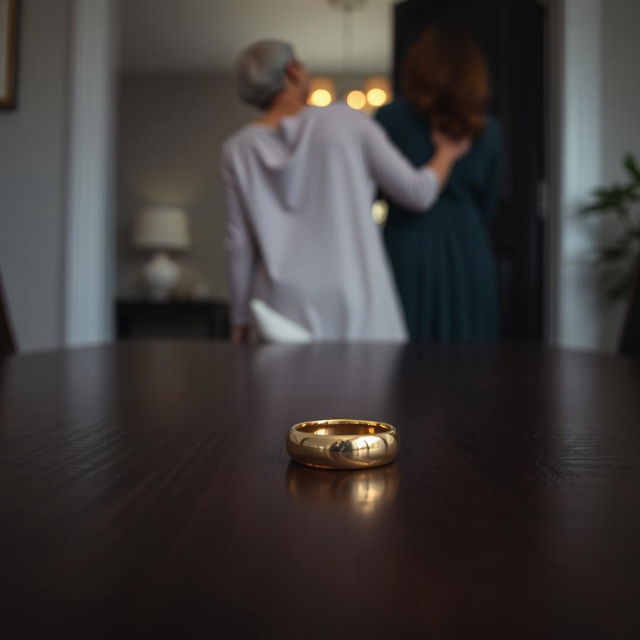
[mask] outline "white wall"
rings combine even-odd
[[[243,105],[237,98],[230,78],[226,76],[199,74],[125,76],[120,82],[117,165],[118,181],[118,292],[123,297],[135,295],[139,286],[139,269],[145,257],[130,248],[131,223],[137,211],[146,204],[164,204],[182,206],[188,212],[193,246],[181,261],[185,267],[185,284],[190,285],[197,281],[206,281],[214,297],[227,298],[225,262],[223,249],[224,205],[222,186],[218,170],[221,145],[230,134],[255,117],[257,112]]]
[[[633,151],[640,157],[640,0],[601,0],[602,48],[602,97],[603,105],[601,129],[602,161],[602,171],[604,180],[614,180],[623,176],[619,158],[624,152]]]
[[[591,226],[578,216],[579,209],[585,202],[591,189],[599,183],[601,178],[600,139],[601,108],[600,97],[600,0],[565,0],[562,78],[562,92],[560,130],[562,139],[560,173],[561,187],[559,244],[560,258],[558,281],[558,340],[563,346],[590,348],[598,345],[599,304],[597,286],[589,256],[595,241]]]
[[[618,340],[622,306],[613,304],[603,296],[591,257],[593,251],[611,231],[610,226],[598,220],[578,217],[579,210],[588,200],[593,189],[620,176],[619,159],[627,151],[635,151],[640,157],[640,60],[637,43],[637,29],[640,17],[640,4],[635,0],[564,0],[560,5],[561,35],[557,44],[560,63],[559,166],[555,308],[555,341],[564,346],[575,348],[613,350]]]
[[[24,0],[21,4],[21,21],[19,49],[18,104],[14,111],[0,111],[0,269],[4,281],[9,311],[19,347],[22,351],[60,346],[63,337],[64,263],[64,202],[67,143],[66,133],[68,98],[68,39],[70,6],[68,0]]]
[[[65,346],[77,346],[104,342],[113,338],[112,313],[114,254],[113,180],[113,147],[115,107],[117,35],[117,4],[109,0],[76,0],[72,17],[71,62],[70,138],[67,204],[66,292],[64,330]]]
[[[606,184],[626,179],[621,164],[622,156],[632,151],[640,162],[640,0],[601,0],[602,48],[601,66],[602,112],[600,136],[601,146],[601,181]],[[615,304],[609,302],[604,305],[600,326],[600,344],[609,351],[617,346],[626,307],[623,303]],[[618,225],[613,223],[608,230],[618,230]]]
[[[114,34],[111,27],[118,0],[22,0],[21,5],[18,90],[18,105],[14,111],[0,111],[0,263],[10,316],[20,352],[107,340],[110,336],[109,323],[111,316],[109,262],[112,251],[108,237],[109,157],[109,107],[115,87],[109,80]]]

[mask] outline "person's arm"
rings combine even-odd
[[[243,207],[231,166],[227,158],[223,155],[221,170],[224,188],[226,207],[226,219],[225,246],[227,253],[227,262],[231,299],[231,323],[232,327],[231,340],[236,343],[247,342],[249,335],[249,300],[255,263],[255,247]]]
[[[363,118],[365,155],[373,178],[388,196],[404,207],[421,212],[431,207],[448,178],[453,164],[469,149],[469,141],[454,142],[440,134],[434,134],[435,153],[427,165],[417,169],[413,167],[388,138],[381,126],[368,118]]]
[[[455,141],[438,131],[432,132],[432,140],[436,149],[434,155],[426,166],[437,173],[439,177],[441,186],[446,184],[454,164],[459,159],[467,153],[471,144],[470,138],[465,138],[458,141]]]

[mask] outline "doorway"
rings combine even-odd
[[[400,93],[399,77],[401,64],[408,49],[426,27],[435,24],[453,25],[469,29],[487,56],[492,80],[492,97],[489,110],[497,119],[501,127],[506,162],[500,202],[489,231],[498,275],[501,321],[501,338],[509,340],[540,342],[543,336],[544,164],[543,134],[544,130],[544,6],[537,0],[406,0],[395,6],[394,82],[396,94]]]

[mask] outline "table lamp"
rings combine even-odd
[[[138,249],[152,251],[152,256],[143,269],[144,280],[151,298],[155,300],[167,300],[178,282],[180,275],[180,267],[167,252],[185,250],[189,247],[190,241],[187,216],[184,210],[178,208],[165,206],[152,206],[144,209],[137,215],[134,226],[133,241],[133,246]]]

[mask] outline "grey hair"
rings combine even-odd
[[[283,90],[287,65],[295,60],[293,47],[288,43],[276,40],[263,40],[255,43],[243,50],[236,61],[235,70],[237,89],[239,95],[245,102],[266,110],[274,97]]]

